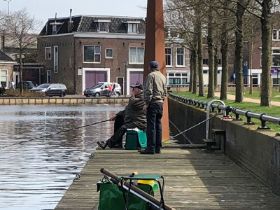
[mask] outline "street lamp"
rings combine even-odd
[[[9,14],[9,5],[12,0],[2,0],[8,3],[8,16]]]

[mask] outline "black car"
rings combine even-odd
[[[17,83],[16,88],[20,88],[22,83],[23,87],[22,85],[23,89],[32,89],[34,86],[35,88],[35,86],[32,81],[24,81]]]
[[[66,95],[66,91],[67,89],[65,85],[63,84],[56,83],[52,84],[45,83],[31,89],[31,91],[36,92],[46,93],[44,94],[47,96],[58,96],[62,97]]]

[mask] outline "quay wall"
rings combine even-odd
[[[61,104],[70,105],[91,104],[124,104],[128,103],[129,98],[125,97],[114,97],[110,98],[104,97],[96,98],[76,97],[71,98],[69,97],[60,98],[54,97],[34,97],[30,98],[24,97],[22,98],[16,97],[7,98],[9,97],[0,97],[0,105],[41,105],[54,104],[58,104],[63,105]]]
[[[246,168],[268,187],[271,188],[274,193],[280,195],[280,137],[275,136],[275,132],[257,130],[256,125],[244,125],[244,121],[235,121],[223,120],[221,116],[217,116],[210,120],[210,132],[212,128],[226,130],[225,149],[225,154],[228,156],[238,164]],[[199,108],[184,104],[173,99],[169,98],[169,117],[171,122],[181,131],[183,131],[192,126],[206,119],[206,112]],[[202,143],[202,139],[205,138],[206,128],[205,123],[190,131],[184,134],[194,143]]]

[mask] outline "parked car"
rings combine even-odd
[[[66,95],[66,91],[67,89],[65,85],[63,84],[58,83],[54,83],[48,84],[50,83],[45,83],[31,89],[31,91],[38,92],[46,93],[44,94],[47,96],[58,96],[62,97]]]
[[[22,83],[23,86],[23,89],[32,89],[34,86],[35,88],[35,86],[32,81],[23,81],[18,83],[17,82],[16,88],[20,88]]]
[[[116,83],[104,82],[99,82],[98,84],[89,88],[87,88],[84,90],[84,94],[86,97],[95,96],[93,97],[105,96],[109,97],[114,95],[115,96],[120,96],[121,94],[121,88],[120,84]],[[112,88],[114,87],[114,89],[112,92]]]

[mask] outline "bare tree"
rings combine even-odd
[[[264,0],[262,1],[256,1],[261,4],[262,12],[261,24],[262,26],[262,62],[261,60],[262,66],[261,87],[261,101],[260,105],[263,106],[270,106],[271,104],[271,92],[272,88],[271,77],[271,60],[272,52],[271,54],[272,39],[271,26],[272,28],[271,15],[272,17],[271,10],[273,6],[273,1],[271,0]]]
[[[31,46],[36,42],[36,37],[35,39],[33,35],[32,37],[31,35],[34,30],[35,24],[35,20],[29,16],[26,10],[20,10],[9,14],[5,16],[3,26],[6,34],[8,34],[10,40],[11,39],[15,44],[15,45],[18,49],[18,58],[20,69],[19,67],[20,77],[20,81],[22,81],[23,57],[23,56],[27,49]],[[23,87],[21,82],[20,91],[22,95]]]
[[[209,4],[208,9],[208,34],[207,38],[208,48],[208,62],[209,70],[208,89],[208,93],[207,97],[209,98],[213,98],[214,96],[214,48],[213,33],[214,29],[213,18],[213,9],[212,5],[214,4]]]

